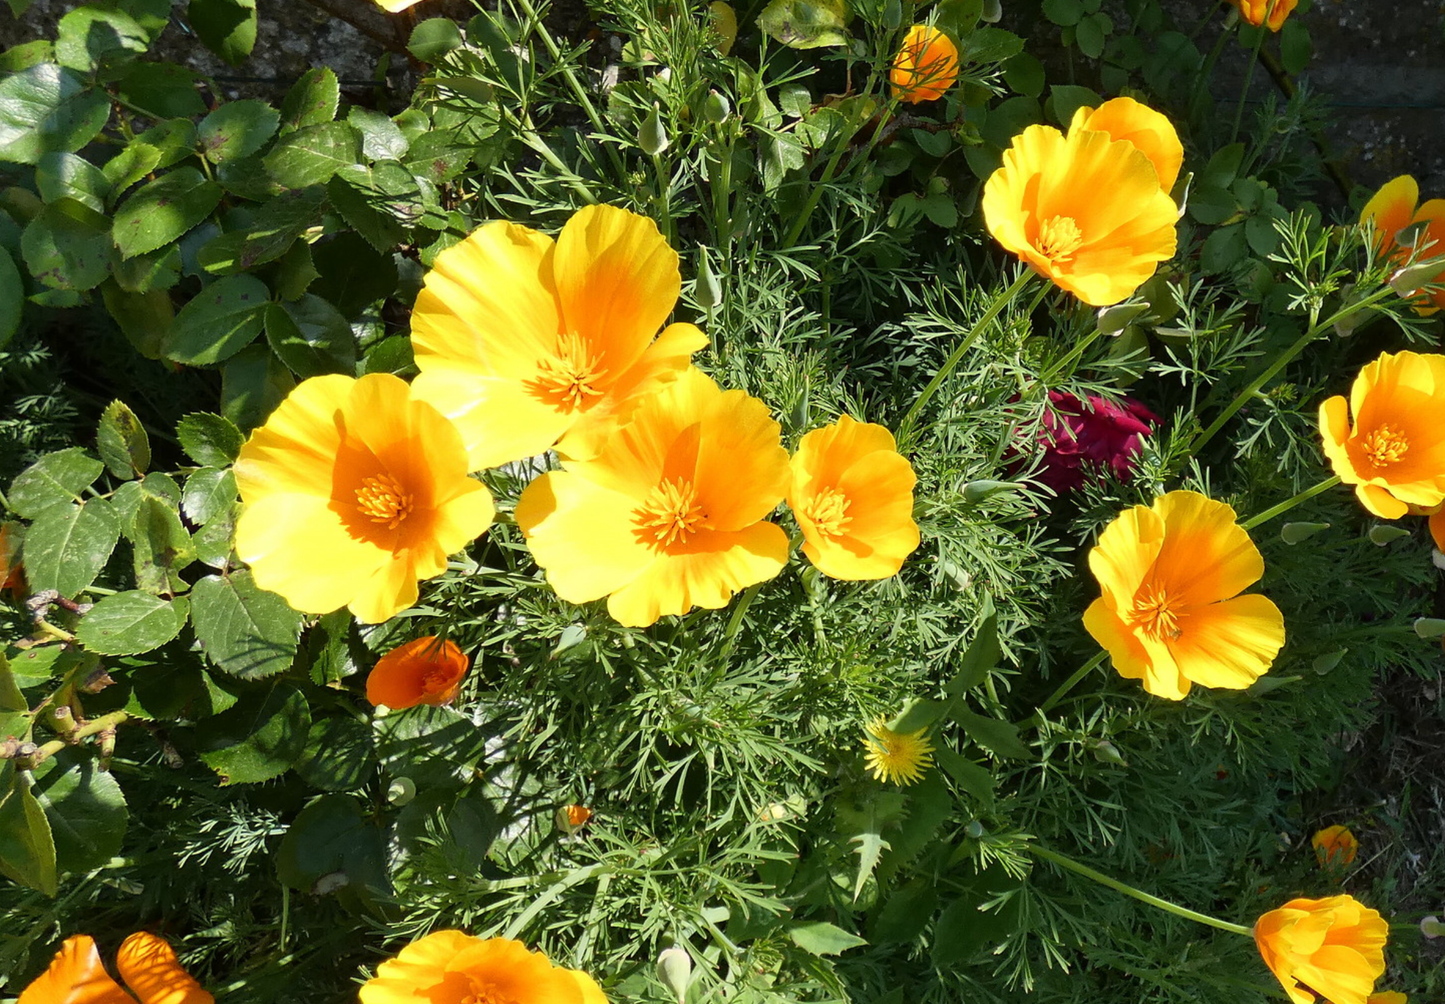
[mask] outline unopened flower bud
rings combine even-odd
[[[1330,527],[1330,523],[1298,522],[1287,522],[1281,527],[1280,536],[1285,543],[1293,545],[1301,542]]]
[[[985,500],[994,495],[1016,490],[1023,487],[1020,483],[981,479],[966,483],[962,489],[962,494],[965,501],[972,503],[977,503]]]
[[[1093,754],[1099,762],[1111,763],[1126,767],[1129,765],[1116,746],[1108,740],[1101,740],[1093,744]]]
[[[638,136],[638,143],[643,152],[650,156],[657,156],[667,149],[670,144],[669,138],[661,118],[658,108],[655,104],[653,109],[640,128]]]
[[[1410,536],[1410,531],[1397,527],[1382,525],[1375,525],[1368,532],[1368,539],[1377,546],[1383,547],[1399,540]]]
[[[1413,628],[1418,637],[1429,640],[1445,637],[1445,619],[1420,617],[1414,621]]]
[[[984,826],[979,820],[975,819],[968,823],[965,828],[965,832],[967,836],[973,839],[981,839],[987,832]]]
[[[705,247],[700,252],[700,260],[694,296],[699,306],[706,310],[716,309],[722,302],[722,293],[721,284],[711,268],[710,260]]]
[[[1000,0],[984,0],[983,5],[983,10],[980,16],[983,21],[991,24],[996,23],[1002,18],[1002,9]]]
[[[711,90],[704,102],[703,111],[705,119],[712,124],[719,125],[726,121],[731,111],[730,102],[726,96],[716,90]]]
[[[1149,306],[1146,302],[1145,303],[1123,304],[1100,308],[1097,312],[1097,327],[1103,334],[1110,335],[1120,332],[1133,320],[1146,311]]]
[[[387,792],[387,798],[390,803],[397,806],[403,806],[407,804],[416,796],[416,785],[409,777],[401,776],[394,779],[389,786]]]
[[[1325,675],[1337,666],[1348,652],[1349,648],[1340,649],[1317,657],[1312,661],[1311,667],[1318,675]]]
[[[1445,926],[1438,917],[1432,915],[1423,918],[1420,923],[1420,928],[1422,933],[1426,938],[1433,939],[1445,936]]]
[[[690,955],[686,949],[676,944],[661,951],[656,962],[657,977],[675,997],[679,1004],[683,1004],[691,977],[693,964]]]
[[[902,19],[902,8],[900,0],[887,0],[884,6],[882,22],[885,29],[889,31],[895,31],[900,27]]]

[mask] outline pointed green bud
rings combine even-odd
[[[658,978],[676,998],[678,1004],[683,1004],[691,977],[693,965],[690,955],[686,949],[678,945],[673,945],[660,952],[655,966]]]
[[[994,495],[1012,491],[1023,488],[1022,484],[1002,481],[981,479],[969,482],[963,486],[962,493],[964,500],[971,503],[979,503]]]
[[[1445,923],[1442,923],[1438,917],[1432,915],[1423,918],[1420,923],[1420,928],[1422,933],[1426,938],[1433,939],[1445,936]]]
[[[1413,628],[1418,637],[1428,640],[1445,637],[1445,619],[1421,617],[1414,621]]]
[[[700,250],[700,260],[694,293],[694,297],[699,306],[706,310],[716,309],[722,302],[722,286],[711,268],[707,247],[703,246]]]
[[[657,156],[667,149],[670,143],[666,130],[662,121],[658,107],[655,104],[653,109],[638,131],[638,143],[643,152],[650,156]]]
[[[890,32],[895,31],[900,27],[902,19],[902,6],[900,0],[887,0],[883,10],[883,27]]]
[[[976,819],[967,824],[965,831],[966,835],[973,839],[980,839],[988,832],[979,820]]]
[[[981,16],[981,20],[990,24],[998,22],[1002,17],[1002,9],[1000,0],[984,0]]]
[[[1319,656],[1312,661],[1311,667],[1316,674],[1326,675],[1340,663],[1348,652],[1349,648],[1342,648],[1336,651]]]
[[[1108,335],[1112,335],[1121,331],[1133,320],[1148,309],[1148,303],[1135,303],[1131,304],[1122,304],[1100,308],[1097,312],[1097,326],[1101,333]]]
[[[1330,523],[1302,522],[1289,522],[1282,525],[1280,532],[1281,539],[1286,543],[1292,545],[1300,543],[1320,532],[1330,527]]]
[[[704,103],[703,110],[705,119],[712,124],[719,125],[726,121],[731,112],[731,106],[727,97],[715,89],[710,91]]]
[[[409,777],[399,776],[392,781],[387,790],[387,798],[390,803],[396,806],[403,806],[409,803],[416,795],[416,785]]]
[[[1114,744],[1107,740],[1098,740],[1092,747],[1095,758],[1101,762],[1110,763],[1122,766],[1128,767],[1128,763]]]
[[[1371,542],[1377,546],[1383,547],[1410,536],[1410,531],[1405,529],[1381,524],[1373,526],[1369,531],[1367,536]]]

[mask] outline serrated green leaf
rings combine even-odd
[[[261,424],[295,387],[295,380],[290,371],[266,345],[250,345],[223,364],[221,408],[225,416],[244,429],[251,429]]]
[[[183,417],[177,425],[177,434],[182,448],[191,459],[201,466],[226,467],[235,461],[245,440],[244,435],[231,421],[219,415],[203,412],[196,412]]]
[[[307,71],[289,90],[280,108],[280,130],[283,135],[308,126],[317,125],[332,121],[336,114],[339,102],[339,82],[334,72],[325,66]]]
[[[280,258],[302,233],[319,222],[325,197],[321,188],[287,191],[262,205],[244,229],[223,235],[203,245],[197,255],[198,263],[208,271],[220,274],[251,270],[257,266]]]
[[[42,156],[36,166],[35,176],[36,186],[42,198],[48,203],[64,198],[70,198],[102,213],[111,187],[104,173],[82,157],[71,153],[53,151]]]
[[[385,844],[381,830],[368,820],[367,812],[356,798],[340,794],[322,795],[303,809],[282,839],[276,858],[277,877],[286,885],[312,894],[351,886],[370,887],[379,890],[386,889]],[[324,890],[318,885],[326,879]]]
[[[126,535],[133,541],[134,565],[137,588],[160,595],[171,595],[185,590],[185,584],[179,573],[196,559],[195,550],[189,534],[181,523],[174,500],[143,491]]]
[[[288,669],[296,653],[302,615],[291,608],[281,596],[261,590],[256,586],[249,570],[241,570],[227,576],[207,576],[194,585],[191,592],[192,618],[197,638],[208,658],[221,670],[240,679],[253,680],[273,676]]]
[[[771,0],[758,17],[757,25],[775,40],[794,49],[806,49],[846,44],[849,36],[846,27],[850,17],[847,5],[841,0]]]
[[[19,329],[22,313],[22,305],[24,298],[24,285],[18,269],[8,251],[0,246],[0,347],[5,346]]]
[[[361,158],[361,138],[355,129],[345,122],[334,121],[303,128],[282,138],[264,159],[267,171],[279,185],[295,189],[325,184],[340,168],[357,163]]]
[[[276,132],[280,122],[280,113],[259,99],[243,99],[225,103],[206,116],[198,126],[197,139],[200,153],[213,163],[218,164],[245,157],[258,152]]]
[[[170,297],[164,290],[156,289],[141,293],[124,290],[116,282],[108,281],[101,286],[102,297],[108,311],[131,345],[147,359],[158,359],[162,358],[162,347],[174,318],[174,310]]]
[[[55,844],[43,809],[31,791],[29,776],[8,762],[0,763],[0,826],[0,873],[21,884],[53,897],[58,890]]]
[[[191,0],[186,9],[187,19],[197,35],[209,49],[233,66],[240,65],[250,54],[257,38],[257,14],[255,0]]]
[[[192,473],[187,479],[182,498],[182,510],[189,521],[195,525],[203,525],[230,508],[236,499],[237,491],[234,475],[229,469],[222,470],[209,467],[205,467]]]
[[[57,289],[82,291],[92,289],[105,279],[114,262],[114,251],[109,240],[108,223],[104,215],[74,199],[62,198],[48,204],[26,227],[22,235],[21,247],[30,274],[41,283]]]
[[[312,788],[330,791],[353,791],[367,783],[375,768],[374,747],[371,728],[367,722],[344,716],[315,720],[309,730],[304,750],[292,768]]]
[[[103,93],[90,87],[75,73],[54,63],[40,63],[0,80],[0,161],[35,165],[43,154],[53,151],[75,152],[88,143],[99,133],[109,116],[111,106]]]
[[[315,295],[308,294],[293,302],[270,305],[266,317],[266,337],[274,352],[299,377],[304,378],[332,373],[350,374],[355,370],[356,356],[355,337],[346,319],[328,302]]]
[[[146,52],[149,45],[148,33],[130,15],[122,11],[87,5],[72,10],[59,20],[55,45],[56,62],[65,67],[82,72],[117,66]]]
[[[117,198],[157,167],[161,158],[161,150],[150,144],[134,139],[119,153],[108,161],[101,169],[103,175],[109,183],[110,197]]]
[[[186,604],[184,600],[169,602],[147,592],[132,590],[103,597],[82,618],[77,629],[77,638],[86,649],[101,655],[121,656],[141,654],[158,648],[177,637],[186,620]]]
[[[1032,755],[1030,749],[1019,737],[1018,728],[1011,723],[977,714],[960,706],[955,706],[952,713],[953,718],[977,744],[1001,757],[1007,758],[1026,759]]]
[[[109,558],[120,535],[120,529],[109,504],[104,499],[91,499],[80,505],[70,503],[48,507],[30,526],[24,543],[24,558],[30,585],[36,591],[54,589],[61,597],[72,598],[92,583]]]
[[[357,106],[348,111],[347,120],[362,136],[362,155],[371,160],[402,160],[408,151],[409,143],[395,122],[384,113]]]
[[[187,118],[204,114],[207,107],[196,86],[201,77],[189,68],[171,63],[144,61],[128,67],[116,86],[121,97],[130,104],[156,117],[163,118]]]
[[[151,251],[176,241],[204,219],[216,208],[223,194],[221,187],[193,168],[182,166],[137,190],[116,211],[113,231],[114,243],[125,258]]]
[[[198,740],[202,759],[222,778],[222,784],[255,783],[268,780],[285,772],[302,752],[310,724],[309,705],[300,691],[287,683],[278,683],[262,691],[246,693],[231,708],[207,720]]]
[[[120,851],[126,831],[128,812],[123,793],[110,772],[99,769],[94,758],[86,750],[66,749],[38,765],[34,773],[35,782],[32,793],[45,815],[51,831],[59,872],[82,873],[102,866]]]
[[[420,22],[413,28],[408,45],[408,51],[420,61],[424,63],[436,63],[448,53],[461,47],[464,43],[461,33],[455,22],[448,18],[435,17]]]
[[[269,292],[261,281],[250,275],[232,275],[220,279],[204,289],[177,314],[165,346],[166,358],[192,365],[214,364],[230,358],[252,341],[262,330]]]
[[[106,466],[116,477],[127,479],[143,476],[149,466],[151,454],[148,436],[139,419],[127,405],[118,400],[112,402],[103,412],[97,434],[97,450]]]

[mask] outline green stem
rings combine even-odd
[[[23,769],[32,769],[67,746],[76,744],[88,737],[112,730],[130,717],[126,711],[119,710],[94,719],[70,732],[65,740],[58,739],[47,742],[27,757],[17,758],[16,764]]]
[[[857,109],[850,117],[848,125],[840,134],[836,148],[825,167],[822,177],[813,187],[804,206],[787,232],[781,244],[783,248],[793,247],[804,229],[822,196],[824,189],[831,181],[842,157],[848,148],[849,141],[854,133],[854,119],[865,106],[860,94],[857,104]],[[867,146],[857,160],[861,163],[866,161],[883,130],[892,106],[891,101],[884,109]]]
[[[1286,500],[1262,512],[1240,524],[1241,528],[1248,531],[1286,512],[1292,508],[1340,484],[1342,479],[1337,475],[1326,479]]]
[[[1107,651],[1100,650],[1073,673],[1039,706],[1033,715],[1018,724],[1017,728],[1024,729],[1034,727],[1042,724],[1045,714],[1059,703],[1071,692],[1074,687],[1102,663],[1107,656]]]
[[[1253,48],[1238,102],[1231,132],[1230,143],[1234,143],[1237,139],[1241,124],[1248,91],[1251,85],[1254,71],[1257,65],[1267,28],[1262,25],[1258,28],[1257,38]],[[1266,24],[1275,4],[1275,0],[1271,0],[1266,9],[1265,20]]]
[[[1079,862],[1031,843],[1027,849],[1035,856],[1083,876],[1106,887],[1132,897],[1171,914],[1219,929],[1248,937],[1253,937],[1253,929],[1191,910],[1147,893],[1095,870]]]
[[[986,311],[958,343],[909,409],[899,427],[898,442],[903,446],[909,442],[912,430],[921,410],[979,335],[1014,299],[1033,276],[1032,270],[1024,269],[1012,284],[995,297]]]
[[[1042,382],[1047,386],[1051,384],[1056,377],[1074,365],[1083,354],[1101,335],[1101,330],[1096,326],[1092,332],[1078,341],[1070,351],[1044,375]]]
[[[1325,320],[1314,324],[1292,345],[1243,389],[1203,432],[1198,435],[1190,447],[1190,456],[1197,456],[1199,452],[1243,406],[1253,396],[1276,375],[1322,332],[1331,328],[1338,322],[1394,293],[1390,287],[1386,286],[1360,301],[1338,311]]]
[[[658,188],[658,199],[657,208],[661,223],[661,232],[670,247],[674,243],[672,229],[669,198],[670,190],[670,180],[666,175],[660,154],[652,157]]]
[[[756,583],[745,589],[735,606],[725,629],[724,643],[720,653],[721,658],[726,658],[731,652],[736,642],[736,638],[740,629],[747,610],[761,588],[762,583]]]

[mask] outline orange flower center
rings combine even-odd
[[[364,478],[361,486],[355,493],[357,507],[362,514],[374,522],[384,524],[393,530],[410,514],[413,504],[413,495],[404,493],[398,482],[391,475],[384,474]]]
[[[1164,589],[1154,586],[1148,586],[1136,598],[1131,621],[1150,638],[1156,641],[1165,639],[1176,640],[1182,635],[1180,614]]]
[[[458,1004],[515,1004],[515,998],[511,995],[497,989],[494,984],[477,977],[470,977],[471,984],[469,993]]]
[[[593,398],[601,396],[604,391],[597,386],[605,375],[600,361],[592,358],[587,346],[576,333],[562,336],[559,340],[557,357],[541,360],[537,376],[529,383],[529,387],[561,410],[572,411],[582,408]]]
[[[1040,224],[1038,235],[1038,247],[1041,253],[1050,259],[1061,260],[1069,259],[1083,242],[1083,236],[1076,221],[1072,217],[1064,216],[1056,216]]]
[[[684,542],[704,524],[706,516],[697,501],[695,490],[690,482],[666,480],[662,482],[652,493],[644,504],[633,513],[642,536],[659,548],[665,548],[675,543]]]
[[[426,671],[422,678],[422,689],[429,695],[443,694],[450,690],[456,682],[456,675],[449,666],[437,665]]]
[[[822,490],[811,498],[805,507],[804,515],[813,523],[820,534],[832,538],[842,537],[852,519],[847,513],[850,501],[843,493],[835,489],[828,488]]]
[[[1401,461],[1408,451],[1408,440],[1403,432],[1388,424],[1382,424],[1364,438],[1362,445],[1362,451],[1366,459],[1377,468],[1383,468]]]

